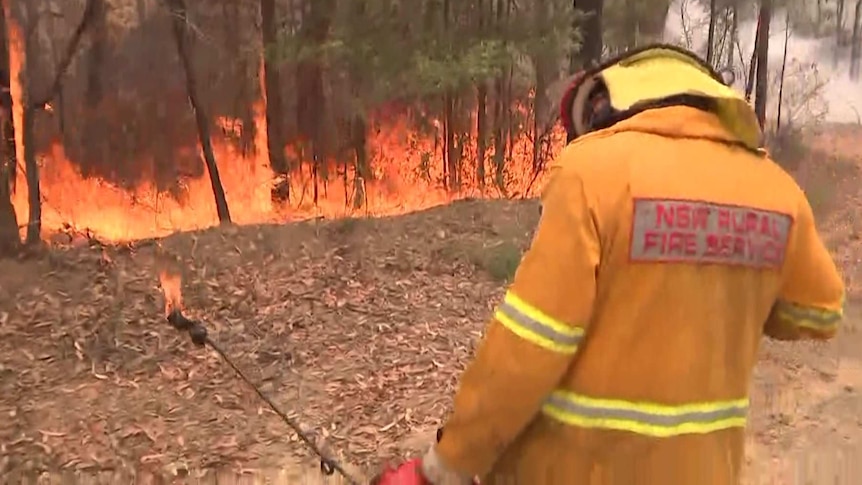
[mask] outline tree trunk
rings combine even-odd
[[[581,22],[577,22],[572,28],[580,32],[581,48],[571,56],[570,71],[573,73],[585,66],[596,64],[600,62],[603,48],[602,27],[603,0],[573,0],[573,8],[581,12],[584,17]]]
[[[231,217],[224,190],[221,183],[217,165],[213,152],[208,118],[198,98],[197,89],[197,81],[193,65],[190,61],[190,54],[186,35],[187,11],[184,0],[166,0],[171,11],[173,33],[178,53],[185,76],[188,99],[195,116],[200,141],[206,165],[209,173],[219,220],[222,224],[231,222]]]
[[[760,123],[761,127],[765,128],[767,96],[768,96],[768,66],[769,34],[772,10],[772,0],[761,0],[760,14],[759,15],[756,55],[757,60],[755,101],[754,106],[756,115]]]
[[[300,136],[310,148],[312,156],[312,174],[314,185],[315,203],[317,203],[317,173],[326,151],[323,145],[322,130],[322,123],[326,102],[323,85],[323,69],[316,56],[310,56],[299,60],[296,67],[296,108],[297,124]],[[299,35],[302,45],[315,49],[321,47],[326,40],[331,20],[330,16],[334,8],[334,0],[307,0],[307,16],[303,16]]]
[[[495,174],[495,184],[500,191],[505,194],[506,187],[504,178],[507,147],[507,139],[506,134],[509,121],[509,112],[508,105],[510,101],[506,91],[506,74],[500,74],[494,81],[494,123],[493,132],[494,154],[493,158]],[[508,19],[511,1],[497,0],[496,5],[495,26],[498,35],[502,35],[503,25]]]
[[[3,91],[0,115],[0,129],[3,139],[0,145],[0,198],[0,256],[6,256],[16,253],[20,246],[20,239],[16,214],[12,202],[11,197],[14,191],[17,162],[17,151],[13,118],[13,100],[9,91],[11,69],[9,51],[10,41],[8,35],[10,31],[7,20],[11,13],[11,0],[3,0],[0,12],[0,81]]]
[[[488,91],[486,79],[481,79],[477,84],[477,94],[476,137],[477,151],[475,171],[477,182],[477,186],[482,190],[485,185],[485,165],[487,145],[486,146],[487,116],[487,107]],[[486,8],[483,0],[479,0],[478,5],[478,26],[477,33],[480,37],[486,35],[486,19],[485,21]]]
[[[757,56],[760,40],[762,17],[758,15],[755,35],[754,46],[753,46],[745,82],[745,97],[747,101],[750,101],[754,89],[757,64]]]
[[[265,116],[267,139],[267,152],[271,169],[276,175],[278,180],[271,193],[273,202],[289,202],[290,192],[290,170],[284,150],[285,145],[283,124],[284,116],[280,73],[277,60],[272,58],[270,51],[277,43],[277,33],[275,0],[260,0],[261,28],[263,52],[263,97],[265,101]]]
[[[779,136],[781,132],[782,116],[782,109],[785,80],[785,76],[788,54],[788,46],[791,35],[791,31],[789,27],[790,23],[790,13],[788,9],[786,14],[785,23],[785,35],[781,69],[779,85],[778,101],[777,106],[776,127],[775,131]]]
[[[708,64],[713,65],[715,64],[715,39],[717,16],[716,0],[710,0],[709,6],[710,10],[708,32],[707,47],[706,60]]]
[[[860,62],[862,62],[862,38],[860,38],[860,30],[862,30],[862,0],[857,0],[855,7],[853,27],[851,40],[850,69],[850,75],[852,80],[859,80],[860,76]]]
[[[41,241],[41,199],[39,183],[39,168],[36,162],[35,143],[33,135],[33,116],[34,112],[29,85],[28,63],[36,57],[32,47],[31,36],[27,33],[32,32],[31,25],[22,25],[21,16],[28,19],[32,18],[28,10],[33,7],[27,3],[17,4],[10,1],[5,16],[8,30],[10,55],[13,50],[19,57],[19,63],[14,70],[10,68],[10,82],[13,76],[17,76],[17,85],[20,90],[18,97],[20,101],[20,118],[15,129],[21,131],[21,138],[15,142],[20,142],[21,155],[24,159],[28,193],[28,219],[25,243],[29,245],[38,245]],[[16,13],[16,7],[22,9]]]

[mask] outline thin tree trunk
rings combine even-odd
[[[190,54],[186,35],[187,11],[184,0],[166,0],[171,12],[173,33],[179,57],[185,74],[188,99],[195,116],[200,141],[206,165],[209,173],[215,200],[218,218],[221,224],[232,222],[224,190],[221,183],[217,165],[213,151],[211,136],[208,118],[198,97],[197,90],[197,81],[193,66],[190,61]]]
[[[3,0],[0,12],[0,61],[0,81],[3,91],[0,115],[0,130],[2,130],[2,140],[0,164],[0,256],[7,256],[15,253],[20,247],[20,239],[17,219],[11,198],[15,189],[16,169],[18,160],[13,113],[13,99],[10,92],[10,74],[11,70],[9,50],[10,42],[9,36],[10,30],[7,20],[11,15],[11,0]]]
[[[710,0],[710,13],[708,30],[707,49],[706,60],[710,65],[714,65],[715,49],[715,38],[717,18],[717,13],[716,0]]]
[[[28,219],[25,242],[28,245],[38,245],[41,241],[41,200],[39,182],[39,168],[36,162],[35,145],[33,134],[33,115],[34,109],[30,103],[31,97],[29,86],[28,62],[36,57],[32,49],[31,35],[32,29],[29,25],[22,25],[21,17],[30,18],[32,5],[26,3],[16,4],[11,1],[4,5],[4,13],[7,24],[10,54],[13,50],[20,58],[15,70],[10,68],[10,80],[17,75],[18,86],[20,90],[18,97],[21,105],[20,118],[16,131],[21,129],[21,138],[15,142],[21,142],[20,150],[24,160],[28,192]],[[16,7],[22,9],[16,12]]]
[[[486,137],[487,123],[487,106],[488,90],[486,80],[482,79],[477,83],[477,113],[476,117],[477,145],[477,152],[475,172],[477,180],[477,186],[482,190],[485,185],[485,164],[487,145]],[[486,21],[485,17],[486,11],[484,0],[479,0],[478,5],[478,35],[482,36],[486,35]]]
[[[788,48],[789,40],[791,36],[790,23],[790,14],[788,9],[786,14],[785,27],[785,34],[783,54],[782,59],[782,63],[779,86],[779,97],[777,105],[776,134],[780,134],[781,130],[783,97],[785,80],[786,64],[787,66]]]
[[[476,170],[477,184],[480,189],[484,188],[486,175],[485,168],[487,145],[486,133],[487,131],[487,103],[488,95],[487,82],[481,81],[477,88],[477,120],[476,124],[477,132],[477,151]]]
[[[758,56],[758,49],[760,44],[761,34],[761,26],[763,22],[762,15],[758,15],[758,19],[756,28],[754,44],[751,55],[746,79],[745,92],[745,96],[746,100],[750,101],[754,90]]]
[[[323,84],[323,69],[318,58],[306,58],[297,63],[296,72],[297,85],[296,90],[296,106],[297,124],[302,138],[308,143],[312,156],[312,181],[314,185],[314,202],[317,203],[319,166],[323,161],[325,150],[323,145],[322,128],[323,113],[326,108],[326,101]],[[327,37],[334,4],[333,0],[308,0],[307,17],[303,17],[300,38],[303,43],[315,49],[323,45]]]
[[[768,63],[769,41],[769,34],[772,10],[772,0],[761,0],[760,15],[760,19],[758,25],[757,61],[756,80],[756,89],[754,106],[756,115],[760,123],[761,127],[765,129],[767,97],[768,95]]]
[[[275,0],[260,0],[261,28],[263,52],[263,97],[265,101],[265,117],[267,137],[267,152],[271,168],[278,178],[278,183],[273,187],[271,195],[274,202],[289,202],[290,192],[290,169],[284,151],[284,138],[283,121],[284,117],[280,71],[276,61],[269,55],[270,49],[276,45],[277,35]]]

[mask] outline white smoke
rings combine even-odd
[[[791,29],[788,48],[783,109],[790,109],[800,122],[823,121],[842,123],[858,123],[862,114],[862,83],[850,79],[848,66],[849,58],[847,51],[839,52],[839,63],[835,65],[836,44],[833,37],[818,39],[803,36]],[[686,46],[704,55],[708,29],[709,12],[706,7],[691,0],[673,0],[665,25],[664,40]],[[769,119],[776,117],[778,76],[781,70],[786,31],[785,11],[776,10],[770,25],[769,63],[770,87]],[[753,47],[756,29],[756,19],[739,22],[740,44],[745,65],[735,56],[736,87],[743,89],[744,75]],[[811,90],[816,90],[817,94],[811,95]]]

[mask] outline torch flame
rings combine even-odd
[[[163,295],[165,299],[165,316],[169,315],[174,310],[182,310],[181,276],[177,273],[173,273],[163,269],[159,274],[159,278]]]

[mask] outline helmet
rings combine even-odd
[[[752,108],[741,95],[728,86],[725,78],[695,54],[672,45],[655,44],[628,51],[597,66],[578,73],[571,78],[560,102],[560,117],[569,142],[587,133],[609,127],[644,110],[677,105],[685,105],[715,113],[744,144],[753,148],[759,147],[761,132]]]

